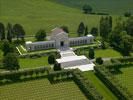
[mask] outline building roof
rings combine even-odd
[[[85,59],[87,59],[87,57],[83,56],[79,56],[75,55],[73,56],[69,56],[63,57],[60,59],[56,59],[57,62],[60,63],[68,62],[80,60]]]

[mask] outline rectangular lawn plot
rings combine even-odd
[[[54,84],[50,84],[50,82],[46,78],[44,79],[34,80],[25,82],[10,84],[11,85],[0,86],[0,100],[87,100],[87,99],[75,83],[74,81],[61,82]]]
[[[123,73],[121,74],[117,74],[116,76],[120,82],[124,85],[125,85],[125,88],[126,86],[130,93],[131,92],[133,95],[133,66],[130,66],[126,68],[122,68],[119,70]]]

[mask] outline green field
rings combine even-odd
[[[83,93],[82,93],[78,87],[73,81],[61,82],[54,84],[49,84],[51,83],[47,80],[49,79],[44,78],[44,79],[35,80],[31,81],[28,81],[19,83],[9,84],[11,85],[0,86],[0,100],[87,100]]]
[[[24,58],[26,59],[21,58],[19,59],[20,63],[20,67],[23,68],[32,68],[46,66],[44,67],[49,67],[50,65],[48,63],[48,57],[41,57],[39,58]]]
[[[101,93],[101,94],[104,98],[104,100],[117,100],[117,99],[114,95],[102,82],[103,81],[100,81],[94,73],[95,72],[88,71],[90,72],[84,72],[85,77],[89,79],[93,84],[95,86],[99,93]]]
[[[118,79],[118,81],[119,79],[121,83],[126,87],[127,87],[128,90],[132,93],[133,93],[133,66],[130,66],[126,68],[122,68],[119,70],[123,73],[121,74],[117,74],[116,76]]]
[[[104,49],[106,50],[101,49],[97,49],[93,52],[95,52],[95,57],[101,57],[105,58],[116,57],[122,57],[122,55],[118,52],[112,49]],[[87,50],[83,50],[78,53],[81,55],[86,55],[88,58],[89,54],[89,49]]]
[[[68,26],[70,33],[76,33],[69,36],[76,36],[77,29],[80,22],[84,22],[87,26],[88,24],[89,32],[92,27],[98,27],[99,25],[99,21],[101,17],[102,16],[94,15],[86,15],[82,13],[79,9],[73,8],[67,6],[61,5],[63,4],[58,4],[52,1],[48,0],[0,0],[0,22],[3,22],[6,26],[8,22],[9,22],[13,24],[18,23],[24,26],[25,32],[26,30],[26,35],[35,35],[36,32],[40,29],[45,29],[48,35],[53,28],[63,26],[61,25],[65,25]],[[114,20],[113,24],[115,25],[115,21],[118,17],[117,15],[113,15]]]
[[[104,12],[114,14],[121,14],[121,15],[125,13],[127,11],[131,11],[133,14],[133,7],[132,3],[133,5],[133,0],[81,0],[83,1],[79,0],[52,0],[50,1],[54,1],[54,2],[62,4],[68,6],[81,9],[84,4],[88,4],[93,7],[94,12]]]
[[[95,53],[96,56],[94,57],[122,57],[122,56],[119,52],[112,49],[104,49],[106,50],[101,49],[100,50],[96,50]]]

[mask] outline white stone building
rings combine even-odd
[[[82,56],[78,56],[74,53],[72,48],[70,48],[70,46],[74,46],[81,45],[89,44],[93,43],[94,39],[95,38],[91,35],[88,35],[83,37],[69,38],[67,33],[63,31],[63,30],[59,28],[56,28],[52,30],[52,32],[51,37],[49,41],[37,42],[31,43],[33,42],[28,42],[26,43],[26,47],[27,51],[32,51],[48,49],[54,48],[58,49],[59,53],[60,53],[61,57],[60,59],[56,59],[56,62],[60,64],[62,68],[67,69],[73,69],[78,68],[82,71],[84,71],[93,70],[94,68],[94,64],[91,62],[90,62],[88,58],[83,55]]]
[[[33,42],[26,42],[26,50],[29,51],[33,51],[42,50],[55,48],[57,49],[66,48],[70,46],[74,46],[81,45],[89,44],[93,43],[94,39],[95,38],[91,35],[83,36],[84,37],[69,38],[67,33],[63,31],[63,30],[59,28],[56,28],[52,30],[50,39],[49,41],[35,42],[31,43]]]

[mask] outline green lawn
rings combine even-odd
[[[88,72],[84,72],[85,77],[89,79],[93,84],[95,86],[99,93],[101,93],[102,96],[103,94],[104,100],[117,100],[117,99],[113,93],[101,82],[103,81],[100,81],[98,77],[93,73],[95,72],[89,71]]]
[[[119,70],[123,73],[121,74],[117,74],[116,76],[118,79],[118,81],[119,79],[121,83],[126,87],[127,87],[130,92],[133,93],[133,66],[130,66],[126,68],[122,68]]]
[[[96,49],[95,52],[95,57],[101,57],[105,58],[112,57],[122,57],[122,55],[118,52],[112,49],[104,49],[106,50],[100,49]],[[86,49],[87,50],[82,50],[78,53],[81,55],[86,55],[88,58],[89,52],[89,48],[88,50]]]
[[[104,49],[100,49],[95,51],[95,56],[98,57],[121,57],[122,55],[118,52],[112,49],[108,49],[102,50]]]
[[[32,68],[46,66],[47,67],[51,66],[48,64],[48,57],[42,57],[38,58],[23,58],[25,59],[21,58],[19,59],[20,63],[20,67],[23,68]]]
[[[105,12],[113,14],[119,14],[123,15],[126,11],[131,11],[133,14],[133,5],[132,7],[133,1],[131,0],[81,0],[83,1],[79,0],[50,0],[67,6],[68,6],[81,9],[84,4],[90,4],[88,5],[92,6],[94,12]]]
[[[9,84],[11,85],[0,86],[0,100],[87,100],[83,93],[80,90],[76,84],[72,81],[62,82],[54,84],[50,84],[50,81],[49,83],[48,79],[45,78],[43,79],[28,81],[19,83]]]

